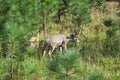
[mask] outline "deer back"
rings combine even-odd
[[[52,46],[53,45],[62,45],[63,42],[66,42],[67,39],[65,35],[59,34],[55,35],[54,35],[46,39],[46,42],[47,44]]]

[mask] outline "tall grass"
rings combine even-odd
[[[43,32],[41,32],[40,37],[40,52],[37,52],[37,50],[30,47],[26,47],[25,52],[19,51],[15,48],[14,52],[15,51],[14,55],[20,56],[13,59],[14,64],[13,65],[13,79],[16,80],[64,80],[62,79],[69,80],[120,80],[120,27],[119,29],[120,23],[120,17],[114,13],[118,11],[111,12],[109,15],[108,13],[109,8],[108,7],[104,9],[108,9],[106,12],[101,12],[103,11],[94,9],[96,10],[91,11],[92,22],[88,24],[82,25],[85,27],[81,30],[83,30],[84,36],[80,34],[78,36],[81,42],[77,44],[72,43],[68,43],[68,52],[64,52],[64,54],[59,54],[59,50],[55,50],[55,51],[52,56],[55,59],[51,60],[47,57],[44,59],[36,57],[36,53],[38,56],[38,54],[42,55],[42,48],[46,37],[43,36]],[[68,18],[62,17],[61,18],[62,22],[58,24],[53,22],[48,24],[47,30],[48,32],[46,36],[51,36],[49,35],[61,33],[68,35],[72,33],[70,27],[72,28],[74,27],[72,23],[71,18],[70,16],[65,16]],[[11,61],[10,53],[12,52],[8,52],[9,55],[5,58],[0,57],[0,80],[9,80],[10,74],[10,59]],[[27,32],[21,26],[18,30],[18,26],[13,28],[16,30],[10,29],[12,33],[9,37],[14,39],[16,43],[15,46],[20,46],[22,41],[22,43],[27,40],[25,35]],[[68,76],[70,77],[66,77],[67,68],[69,68],[68,72],[72,74]],[[14,24],[9,23],[8,26],[12,25]],[[0,54],[2,50],[0,46]],[[18,37],[19,41],[15,38]],[[24,40],[23,41],[23,36],[24,36]],[[20,31],[22,31],[22,35],[21,33]],[[28,35],[27,38],[28,40]]]

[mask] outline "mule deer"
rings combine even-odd
[[[43,54],[43,59],[45,57],[46,49],[47,51],[48,47],[52,47],[51,48],[48,53],[51,58],[51,55],[56,47],[59,46],[63,47],[65,50],[66,52],[67,50],[67,43],[70,41],[75,42],[79,42],[79,41],[76,37],[76,35],[73,35],[73,34],[69,36],[66,36],[62,34],[56,34],[58,35],[54,35],[46,39],[45,42]]]
[[[40,29],[39,27],[39,31],[34,34],[33,35],[30,39],[29,42],[30,46],[34,48],[39,44],[40,38],[39,40],[40,36]]]

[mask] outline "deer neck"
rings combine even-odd
[[[70,42],[74,40],[69,37],[67,37],[67,42]]]

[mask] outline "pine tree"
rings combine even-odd
[[[71,79],[75,80],[73,79],[77,80],[77,76],[76,73],[80,71],[81,65],[79,56],[79,52],[77,51],[71,51],[70,49],[70,51],[63,53],[64,54],[58,53],[58,55],[56,57],[50,60],[47,66],[49,70],[54,74],[52,75],[57,74],[59,80],[60,79],[61,80],[61,79],[64,80],[73,80]]]

